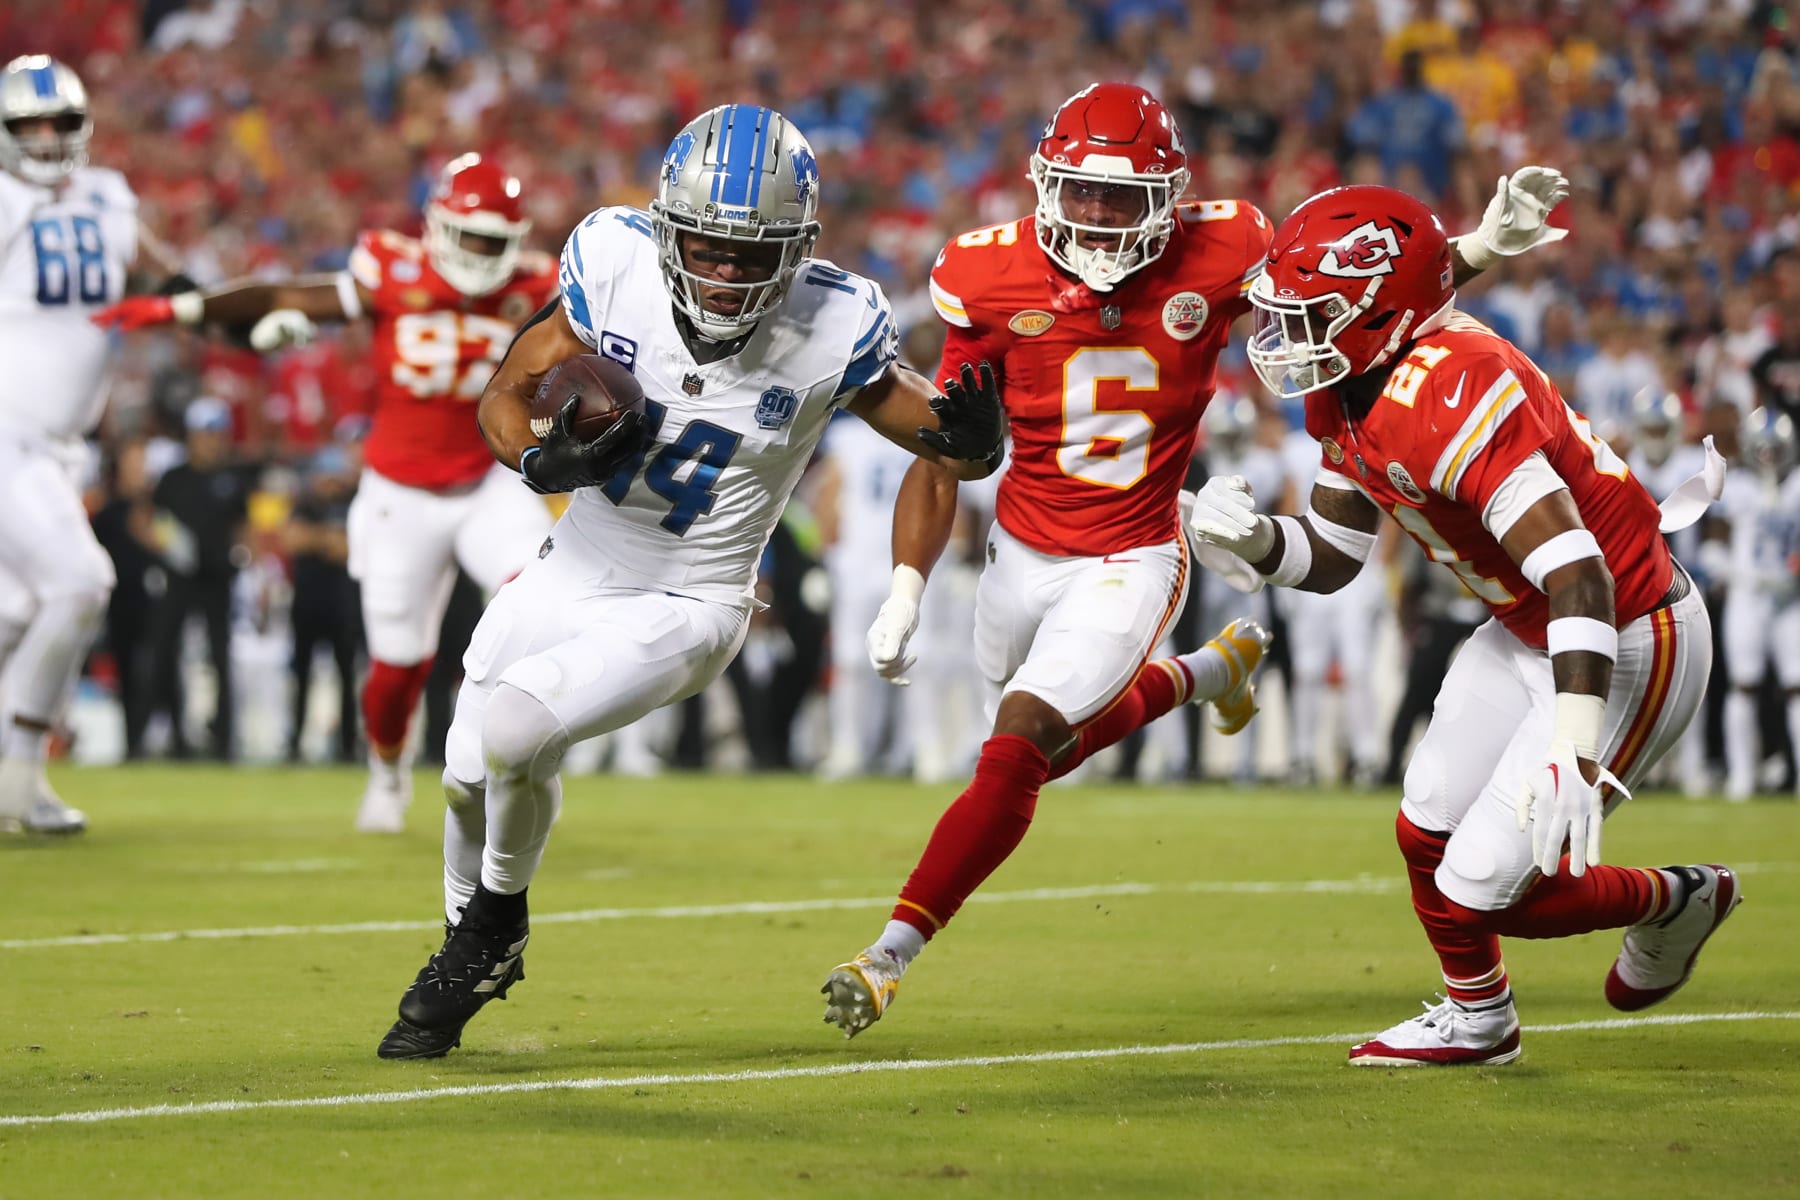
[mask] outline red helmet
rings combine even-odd
[[[1036,223],[1038,242],[1052,260],[1096,291],[1108,291],[1162,254],[1174,226],[1174,209],[1189,181],[1187,158],[1179,130],[1168,109],[1145,89],[1126,83],[1096,83],[1065,101],[1047,126],[1031,159],[1031,175],[1038,192]],[[1084,204],[1095,201],[1126,216],[1103,223],[1082,222]]]
[[[470,296],[487,295],[510,280],[531,221],[524,215],[519,179],[471,152],[446,164],[426,204],[424,246],[434,269],[456,289]]]
[[[1304,201],[1275,231],[1265,267],[1249,291],[1257,320],[1247,354],[1266,386],[1283,398],[1298,397],[1383,365],[1402,344],[1436,327],[1455,299],[1449,241],[1436,215],[1418,199],[1390,187],[1360,185],[1334,188]]]

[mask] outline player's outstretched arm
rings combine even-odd
[[[314,334],[316,320],[339,321],[358,319],[373,301],[365,287],[343,272],[312,276],[280,284],[254,282],[233,284],[209,291],[189,291],[168,295],[132,296],[95,314],[92,319],[102,326],[128,331],[160,324],[251,326],[250,343],[257,351],[268,352],[286,345],[305,344]]]
[[[1518,564],[1525,579],[1548,596],[1550,619],[1545,629],[1556,691],[1553,728],[1544,766],[1529,779],[1517,799],[1519,829],[1531,828],[1536,865],[1547,875],[1557,874],[1564,844],[1568,843],[1571,874],[1578,875],[1599,862],[1605,786],[1625,796],[1624,786],[1599,762],[1606,704],[1618,644],[1612,578],[1596,539],[1585,527],[1569,491],[1559,488],[1540,498],[1499,534],[1502,547]],[[1550,470],[1546,464],[1528,463],[1526,469]]]
[[[934,391],[926,377],[897,364],[860,390],[846,407],[884,436],[925,461],[942,467],[958,479],[973,480],[992,475],[1003,455],[1004,422],[998,388],[992,367],[984,361],[979,367],[964,363],[959,379],[947,381],[942,395]]]
[[[1229,551],[1248,562],[1273,585],[1321,593],[1336,592],[1357,576],[1376,545],[1381,511],[1359,490],[1326,482],[1336,477],[1323,474],[1314,486],[1307,513],[1301,517],[1271,516],[1255,511],[1255,498],[1247,481],[1240,476],[1211,477],[1198,493],[1189,521],[1196,539]]]
[[[917,660],[907,646],[918,625],[920,604],[927,577],[952,537],[957,515],[958,478],[944,465],[921,458],[909,467],[897,495],[892,527],[893,570],[889,597],[883,603],[866,635],[866,648],[872,668],[888,682],[905,687],[909,682],[905,674]]]
[[[1528,165],[1498,179],[1495,195],[1490,201],[1476,231],[1452,239],[1453,279],[1458,287],[1495,264],[1500,258],[1513,256],[1566,237],[1567,230],[1547,225],[1548,214],[1570,193],[1567,179],[1554,168]]]

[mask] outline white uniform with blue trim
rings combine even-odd
[[[0,171],[0,374],[0,569],[14,574],[38,604],[104,595],[115,580],[111,561],[93,537],[76,479],[89,461],[82,439],[97,424],[104,402],[103,386],[109,351],[109,335],[90,321],[93,313],[123,297],[126,273],[137,254],[137,200],[117,171],[84,166],[55,188],[36,185]]]
[[[730,662],[746,630],[758,562],[780,514],[834,412],[891,368],[899,349],[888,301],[877,284],[816,259],[803,262],[786,297],[759,323],[737,355],[707,364],[696,363],[677,327],[646,213],[631,207],[599,209],[575,229],[563,252],[561,274],[563,312],[583,342],[631,369],[644,388],[654,438],[647,451],[601,487],[579,489],[535,562],[496,595],[472,639],[447,754],[449,778],[473,786],[483,779],[481,742],[487,698],[501,682],[517,687],[550,708],[575,742],[611,730],[702,689]]]

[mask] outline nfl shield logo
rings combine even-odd
[[[792,419],[798,407],[798,397],[792,389],[780,386],[773,386],[763,392],[756,407],[755,420],[760,428],[768,430],[778,429]]]
[[[701,376],[697,373],[686,373],[682,383],[683,392],[691,396],[699,396],[703,390],[704,382]]]

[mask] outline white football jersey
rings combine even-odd
[[[821,452],[837,465],[839,481],[837,497],[837,541],[832,549],[834,557],[845,564],[868,565],[885,588],[887,579],[886,565],[890,562],[892,519],[903,478],[915,459],[913,455],[853,416],[843,416],[831,422]]]
[[[1699,445],[1681,444],[1660,464],[1652,464],[1639,448],[1633,448],[1627,459],[1629,470],[1659,503],[1689,478],[1703,469],[1705,461],[1704,451]],[[1665,536],[1675,557],[1691,567],[1697,559],[1702,524],[1696,522],[1686,528]]]
[[[1800,470],[1790,471],[1784,481],[1776,482],[1752,470],[1734,470],[1728,474],[1720,505],[1730,525],[1731,557],[1731,577],[1728,583],[1785,594],[1793,590],[1792,556],[1800,553]]]
[[[0,171],[0,363],[0,427],[61,440],[83,436],[97,424],[104,401],[102,388],[109,350],[109,334],[91,322],[92,313],[124,296],[126,274],[137,255],[137,199],[121,174],[108,169],[87,167],[76,170],[56,189],[41,187]]]
[[[636,208],[614,207],[595,211],[574,230],[563,251],[560,275],[563,311],[582,340],[632,371],[645,391],[652,444],[603,486],[577,490],[560,527],[578,534],[610,562],[616,574],[650,588],[706,598],[741,600],[751,593],[761,552],[833,413],[865,385],[883,376],[898,356],[897,331],[881,287],[820,259],[802,262],[787,296],[757,326],[737,354],[708,364],[696,363],[679,331],[663,279],[649,216]]]

